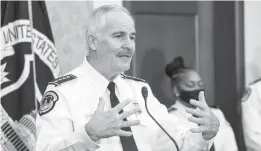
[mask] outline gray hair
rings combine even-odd
[[[95,34],[97,31],[99,29],[104,25],[105,21],[104,19],[105,15],[106,14],[113,11],[121,11],[126,13],[127,14],[133,19],[133,18],[129,11],[124,7],[116,5],[103,5],[94,10],[90,16],[89,17],[87,21],[87,38],[91,35]]]

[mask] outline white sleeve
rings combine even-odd
[[[241,105],[242,103],[242,119],[243,129],[246,146],[249,151],[260,151],[261,147],[261,103],[261,99],[258,93],[258,90],[254,88],[247,88],[251,91],[248,93],[250,93],[248,97],[242,100]]]
[[[232,128],[229,123],[226,119],[223,113],[220,109],[210,108],[217,117],[220,122],[220,125],[219,130],[217,134],[214,142],[215,146],[215,150],[218,151],[238,151],[237,145],[234,133]]]
[[[57,89],[53,88],[48,90],[44,94],[42,102],[45,101],[41,107],[37,116],[36,122],[37,136],[36,151],[58,151],[62,150],[71,151],[94,150],[100,147],[96,143],[92,141],[86,132],[84,126],[83,126],[81,130],[76,132],[74,130],[74,124],[71,118],[71,115],[69,109],[68,104],[65,98]]]
[[[179,147],[180,151],[192,151],[190,150],[197,151],[208,150],[211,146],[213,143],[214,138],[208,141],[204,140],[201,133],[193,133],[188,129],[184,128],[179,122],[179,119],[175,116],[168,113],[167,109],[164,105],[159,102],[153,94],[149,86],[146,86],[149,88],[148,99],[148,106],[149,110],[151,113],[175,140],[177,143]],[[164,132],[163,132],[157,125],[152,128],[154,132],[151,133],[151,140],[153,151],[173,151],[175,148],[175,146]],[[152,135],[156,135],[156,139],[155,136]]]

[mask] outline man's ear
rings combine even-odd
[[[94,36],[92,35],[90,35],[87,39],[88,44],[89,46],[92,50],[96,50],[96,40]]]

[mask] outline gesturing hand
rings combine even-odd
[[[197,124],[199,124],[200,125],[196,128],[192,128],[191,131],[191,132],[196,133],[201,133],[202,131],[202,135],[205,140],[209,140],[214,137],[217,133],[219,129],[220,124],[218,119],[217,118],[210,109],[207,104],[204,96],[204,92],[203,91],[199,93],[199,101],[194,100],[190,100],[190,103],[195,106],[197,107],[197,109],[187,108],[186,109],[187,112],[192,114],[195,115],[188,118],[188,120]]]
[[[120,103],[116,106],[106,111],[104,111],[105,101],[104,99],[100,98],[98,107],[94,114],[87,124],[85,124],[85,129],[90,138],[94,141],[98,141],[102,138],[106,138],[114,136],[131,136],[132,134],[133,133],[121,130],[121,128],[126,127],[134,126],[135,125],[139,125],[139,120],[135,120],[123,121],[123,119],[128,117],[133,114],[134,114],[140,110],[136,108],[119,114],[120,111],[132,101],[130,100],[126,100]]]

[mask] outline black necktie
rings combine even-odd
[[[133,136],[126,137],[122,136],[120,136],[121,143],[123,148],[123,151],[138,151],[136,144],[134,140]],[[109,87],[107,87],[110,92],[110,96],[111,106],[112,108],[116,106],[118,103],[119,105],[119,101],[115,93],[115,84],[114,82],[110,82],[108,86]],[[122,128],[122,130],[126,131],[130,131],[131,133],[131,131],[130,127],[125,127],[127,128]],[[125,118],[122,120],[127,121],[127,119]],[[122,110],[119,112],[121,113],[124,111]]]
[[[210,149],[210,151],[215,151],[214,144],[214,142]]]

